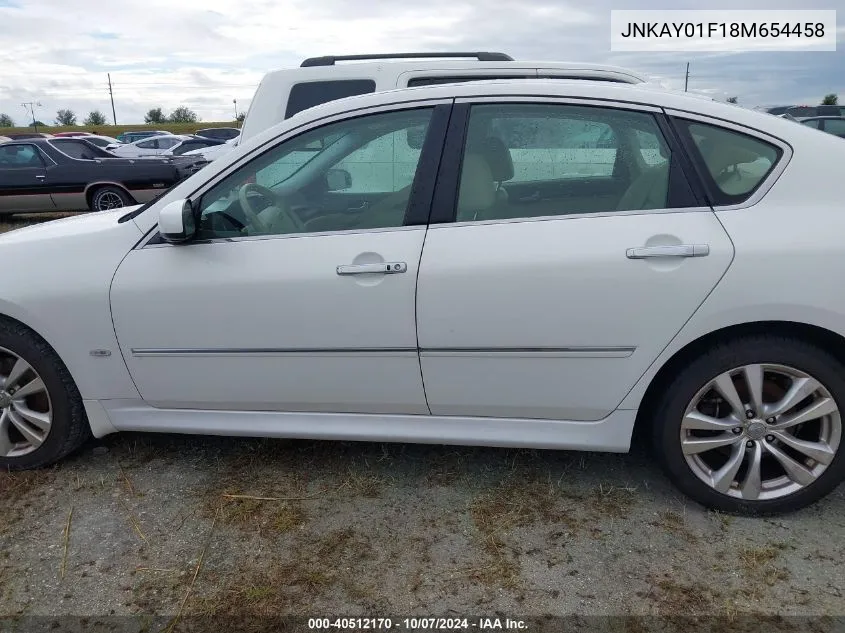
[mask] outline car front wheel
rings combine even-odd
[[[816,501],[834,489],[845,478],[845,460],[843,456],[841,404],[845,403],[845,366],[827,352],[803,341],[776,336],[757,336],[721,343],[691,362],[665,390],[657,408],[653,428],[653,446],[668,475],[681,490],[704,506],[732,513],[763,515],[794,511]]]
[[[41,337],[19,323],[0,319],[0,470],[15,470],[36,468],[53,463],[79,447],[90,437],[90,430],[79,393],[67,369],[55,352]]]

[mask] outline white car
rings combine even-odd
[[[81,138],[103,149],[107,149],[110,147],[115,148],[123,145],[121,142],[114,138],[101,135],[87,135]]]
[[[115,147],[108,146],[107,149],[112,153],[119,157],[130,158],[146,156],[154,156],[163,154],[177,145],[191,138],[190,136],[182,135],[167,134],[147,138]]]
[[[199,149],[195,149],[185,152],[185,155],[199,155],[209,162],[213,161],[229,152],[239,144],[239,137],[237,137],[221,144],[204,147]]]
[[[299,67],[276,70],[268,73],[261,80],[242,125],[241,138],[247,139],[308,108],[340,98],[406,87],[417,87],[447,83],[501,79],[528,79],[593,80],[632,84],[648,83],[648,79],[628,69],[605,65],[552,61],[517,61],[502,52],[425,52],[421,53],[392,53],[313,57],[304,60]]]
[[[627,452],[635,426],[649,437],[657,458],[681,491],[708,507],[757,515],[798,509],[828,494],[845,476],[841,413],[845,402],[845,300],[838,273],[845,265],[841,140],[775,117],[685,95],[608,82],[531,80],[452,84],[371,94],[323,104],[257,135],[145,206],[57,221],[0,235],[0,260],[15,262],[15,274],[6,276],[0,302],[0,469],[33,468],[53,463],[94,437],[124,430],[256,436],[461,444]]]

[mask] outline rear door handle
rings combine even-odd
[[[44,175],[36,175],[35,178],[39,180],[43,180],[47,177]]]
[[[407,264],[404,262],[385,262],[383,263],[377,263],[353,265],[342,265],[337,267],[336,271],[338,275],[347,275],[370,274],[374,273],[391,274],[403,273],[407,271]]]
[[[684,245],[658,246],[630,248],[626,250],[626,258],[633,259],[659,258],[662,257],[701,257],[709,255],[709,245],[705,244],[682,244]]]

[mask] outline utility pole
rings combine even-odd
[[[110,73],[107,73],[109,89],[111,104],[113,113],[113,117],[114,125],[117,125],[115,110],[113,95],[112,86],[110,78]]]
[[[41,107],[42,104],[39,102],[26,102],[21,104],[25,109],[28,109],[32,117],[32,124],[34,128],[34,132],[38,132],[36,116],[34,114],[34,107]]]
[[[685,84],[684,91],[687,92],[688,90],[689,72],[689,68],[690,64],[691,63],[687,62],[686,67]]]
[[[235,99],[233,99],[234,108],[235,114],[235,120],[237,120],[238,116],[237,104],[237,100]]]

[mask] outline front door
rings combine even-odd
[[[676,157],[657,125],[657,112],[547,102],[542,104],[488,103],[471,106],[456,207],[450,218],[430,227],[422,256],[418,286],[418,329],[422,371],[432,414],[557,419],[592,421],[608,416],[703,301],[732,262],[732,243],[710,208],[702,208],[689,187]],[[451,168],[445,156],[440,180]],[[434,213],[443,219],[443,209],[435,206]]]
[[[10,213],[15,212],[47,211],[55,208],[46,181],[45,159],[35,145],[22,143],[0,145],[0,212]]]
[[[428,414],[418,361],[415,318],[416,276],[426,229],[411,218],[421,192],[433,190],[434,173],[417,165],[438,164],[449,106],[444,111],[429,107],[366,115],[327,124],[288,139],[253,158],[210,186],[194,203],[200,214],[199,240],[185,245],[148,243],[132,251],[117,270],[111,293],[114,322],[123,355],[142,397],[154,406],[214,409]],[[326,204],[338,186],[368,193],[369,206],[364,210]],[[408,145],[407,131],[422,126],[429,132],[424,150],[432,154],[420,162],[421,150]]]

